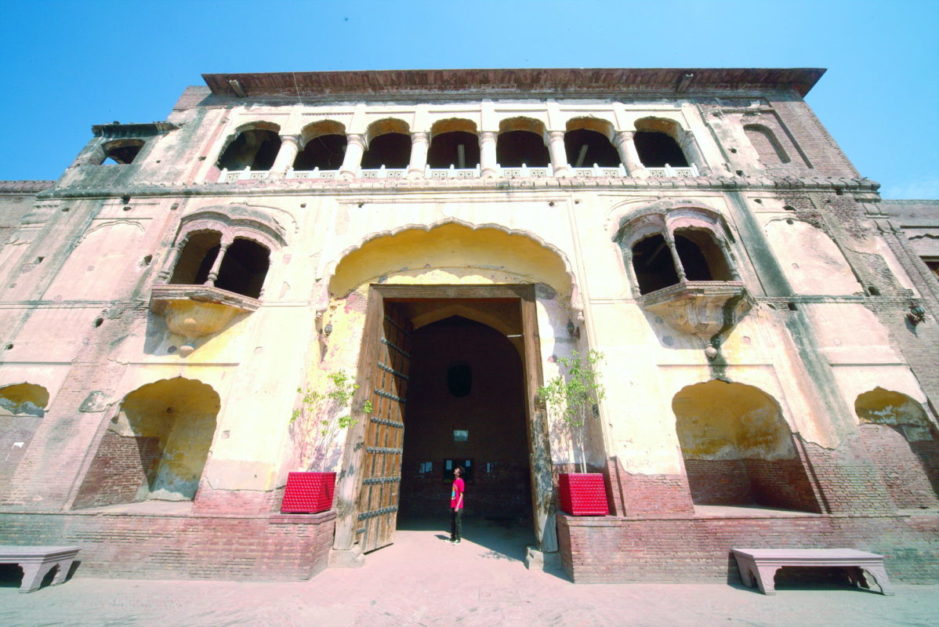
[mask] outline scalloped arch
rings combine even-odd
[[[277,212],[286,216],[289,220],[294,232],[296,231],[296,224],[291,216],[282,210],[270,207],[256,207],[240,204],[231,205],[214,205],[198,208],[188,212],[180,220],[180,230],[185,231],[188,224],[197,223],[203,220],[214,222],[234,227],[240,226],[258,230],[270,237],[281,246],[286,244],[287,228],[270,212]]]
[[[629,201],[615,205],[611,210],[605,225],[605,229],[611,241],[619,241],[622,237],[624,228],[630,223],[650,215],[660,215],[664,218],[666,214],[679,210],[687,210],[699,213],[713,220],[723,228],[727,229],[726,221],[721,212],[709,205],[698,200],[677,198],[678,199],[664,199],[635,208],[636,201]]]
[[[438,269],[496,271],[514,275],[521,282],[549,284],[561,297],[576,294],[574,275],[563,252],[527,231],[513,230],[497,224],[472,225],[461,221],[450,219],[427,225],[408,225],[374,234],[362,242],[343,251],[338,260],[329,265],[327,273],[330,295],[342,297],[360,286],[392,273],[429,271]]]

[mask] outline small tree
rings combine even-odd
[[[538,390],[539,397],[546,406],[549,412],[561,417],[570,430],[573,444],[580,450],[580,472],[586,472],[586,420],[595,414],[595,407],[605,396],[604,384],[599,380],[598,365],[603,360],[603,354],[591,348],[585,356],[576,351],[569,357],[558,357],[557,361],[563,371]]]
[[[328,388],[325,392],[312,389],[311,387],[298,388],[297,392],[302,395],[299,406],[293,410],[290,422],[299,424],[304,438],[316,441],[311,460],[320,463],[326,462],[329,450],[340,431],[351,427],[357,423],[356,413],[368,414],[372,413],[372,403],[368,400],[363,403],[358,412],[352,406],[352,399],[359,386],[349,374],[341,370],[327,373]]]

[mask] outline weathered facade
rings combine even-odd
[[[205,75],[206,87],[188,88],[164,123],[102,125],[58,182],[5,182],[0,189],[0,542],[79,544],[90,573],[157,577],[306,578],[328,565],[353,565],[393,539],[396,516],[432,515],[446,499],[446,460],[470,460],[468,516],[527,521],[536,553],[557,554],[575,581],[725,579],[731,546],[847,546],[885,553],[893,578],[922,582],[939,576],[939,461],[937,340],[936,205],[882,202],[877,184],[859,175],[802,99],[824,72],[810,69],[690,70],[491,70]],[[540,385],[558,374],[558,358],[593,349],[601,353],[605,389],[581,443],[536,394]],[[611,516],[579,518],[557,512],[557,475],[581,462],[606,476]],[[286,477],[291,470],[335,471],[339,476],[334,510],[311,516],[278,513]]]

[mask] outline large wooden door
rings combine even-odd
[[[365,553],[391,544],[396,526],[404,436],[404,423],[410,355],[411,324],[393,303],[385,302],[379,330],[373,337],[378,346],[373,347],[375,358],[368,381],[372,389],[367,391],[373,410],[366,418],[364,452],[357,511],[356,539]]]

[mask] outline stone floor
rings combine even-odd
[[[780,587],[774,598],[727,584],[685,584],[573,585],[559,572],[529,572],[522,561],[530,530],[494,522],[467,521],[463,543],[451,546],[439,526],[410,525],[396,533],[396,544],[369,555],[364,568],[327,570],[308,582],[282,583],[121,580],[82,577],[80,566],[70,582],[21,595],[9,577],[0,584],[0,625],[318,625],[534,625],[852,625],[935,625],[939,616],[939,586],[895,585],[897,596],[891,597],[832,584]]]

